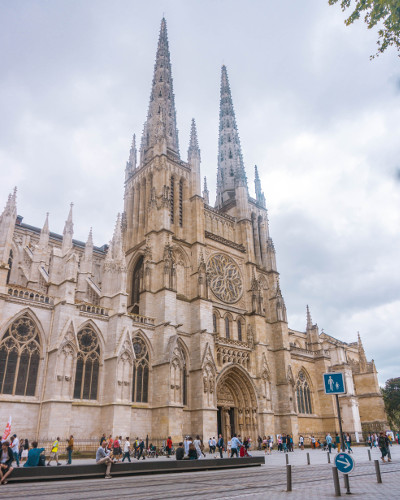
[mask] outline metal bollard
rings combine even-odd
[[[310,465],[310,455],[308,451],[307,454],[307,464]]]
[[[292,478],[291,465],[286,465],[287,484],[287,492],[291,492],[292,490]]]
[[[367,450],[368,452],[369,461],[371,461],[371,453],[370,449]]]
[[[286,459],[286,465],[290,464],[289,463],[289,458],[288,454],[285,455]]]
[[[348,474],[344,474],[344,483],[346,490],[346,494],[351,494],[350,487],[349,478]]]
[[[327,458],[329,465],[331,463],[330,454],[331,453],[327,452]]]
[[[379,460],[374,460],[376,475],[377,479],[377,483],[382,483],[382,479],[381,476]]]
[[[341,496],[340,485],[338,471],[336,467],[333,467],[332,470],[333,474],[333,478],[335,491],[335,496]]]

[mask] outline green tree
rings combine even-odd
[[[340,1],[340,5],[343,11],[350,9],[355,9],[345,21],[345,25],[351,25],[362,16],[369,29],[371,29],[378,25],[378,39],[377,43],[378,47],[376,54],[371,56],[371,59],[383,53],[389,46],[393,46],[400,52],[400,0],[355,0],[328,0],[330,5],[336,4]]]
[[[400,377],[396,378],[393,378],[386,381],[385,386],[382,390],[383,397],[385,405],[385,409],[387,414],[390,427],[393,430],[400,430]]]

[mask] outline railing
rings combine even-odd
[[[310,357],[326,356],[330,356],[330,354],[329,350],[325,349],[320,349],[316,351],[313,351],[295,346],[291,345],[290,350],[294,353],[296,353]]]
[[[217,334],[215,336],[215,341],[217,345],[226,345],[231,346],[248,349],[250,348],[249,344],[246,342],[228,338],[220,336],[221,335]]]
[[[109,315],[108,310],[109,309],[99,306],[88,303],[78,303],[78,307],[81,312],[82,312],[103,316],[107,316]]]
[[[128,316],[131,317],[132,320],[137,323],[149,325],[154,326],[155,324],[155,319],[150,317],[142,316],[138,314],[130,313],[128,313]]]
[[[22,287],[18,286],[10,286],[8,289],[8,294],[9,296],[25,300],[34,301],[40,303],[52,305],[54,304],[54,299],[50,297],[39,292]]]

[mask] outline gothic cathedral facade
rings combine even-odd
[[[24,223],[16,211],[16,192],[10,195],[0,221],[0,422],[6,422],[10,414],[20,435],[45,439],[73,434],[77,440],[107,433],[179,440],[186,434],[200,434],[206,439],[220,432],[227,438],[234,433],[252,436],[282,433],[317,435],[338,429],[334,399],[324,394],[321,374],[328,371],[343,371],[346,378],[347,394],[340,398],[345,432],[382,429],[386,420],[374,362],[367,362],[360,338],[350,345],[318,330],[307,309],[305,332],[289,329],[285,304],[279,284],[274,245],[269,232],[266,204],[256,167],[255,174],[255,198],[250,197],[226,67],[222,66],[216,203],[211,207],[206,182],[201,193],[200,153],[194,120],[186,162],[180,155],[166,22],[162,19],[149,106],[141,142],[139,161],[134,138],[125,172],[124,212],[117,219],[111,244],[95,248],[90,231],[86,244],[73,239],[72,205],[62,236],[49,231],[48,216],[42,230]]]

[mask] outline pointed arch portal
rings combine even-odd
[[[226,441],[235,433],[242,436],[250,436],[254,439],[258,435],[257,428],[257,400],[255,391],[251,380],[246,372],[239,367],[233,366],[222,372],[217,381],[217,409],[218,433],[221,433]]]

